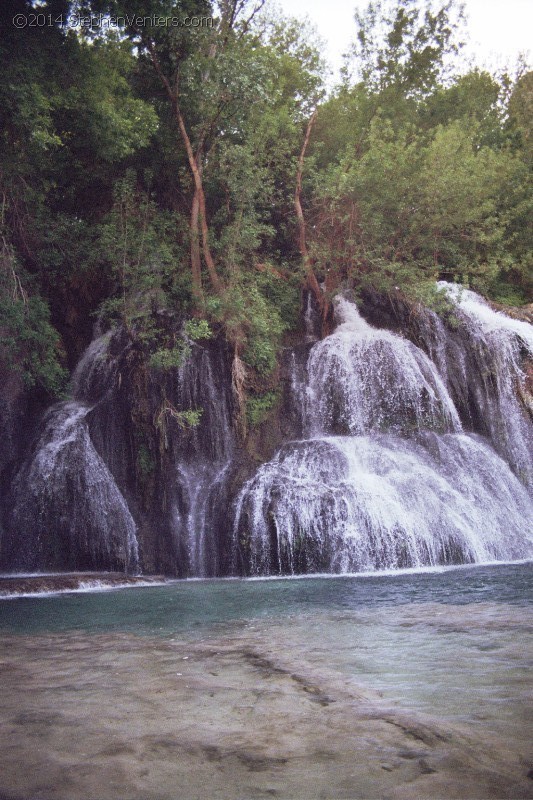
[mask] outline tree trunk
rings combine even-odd
[[[199,203],[196,190],[195,190],[191,208],[190,225],[190,251],[192,279],[192,290],[194,299],[199,305],[203,305],[204,298],[203,293],[201,273],[201,254],[199,236]]]
[[[199,211],[200,227],[202,235],[202,249],[204,258],[213,287],[218,294],[222,293],[223,287],[222,283],[218,275],[214,261],[209,246],[209,234],[207,222],[206,207],[201,172],[198,166],[180,109],[176,97],[173,98],[175,114],[185,147],[195,186],[195,196],[197,196]]]
[[[316,108],[309,120],[307,127],[305,136],[298,163],[294,201],[298,225],[298,245],[306,273],[308,285],[313,293],[322,312],[323,312],[325,299],[322,291],[319,285],[313,270],[307,247],[306,238],[306,229],[305,220],[301,203],[302,176],[305,156],[311,133],[317,114]]]
[[[163,72],[158,59],[154,42],[147,43],[153,65],[164,87],[171,102],[185,148],[189,164],[193,177],[195,189],[195,194],[193,200],[193,206],[196,198],[198,205],[198,213],[202,238],[202,249],[204,258],[213,288],[220,295],[223,290],[223,285],[218,275],[214,261],[210,250],[205,198],[201,174],[180,109],[178,98],[178,89],[173,89],[168,78]],[[193,273],[193,288],[195,285],[196,277],[194,272],[199,264],[190,262]],[[197,227],[191,230],[191,244]],[[194,207],[191,211],[191,226],[193,221],[193,211],[196,215]]]

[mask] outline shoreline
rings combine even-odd
[[[404,568],[341,573],[321,573],[281,574],[242,576],[235,575],[227,576],[193,577],[182,578],[160,574],[149,574],[129,575],[118,572],[81,571],[29,573],[0,573],[0,600],[37,596],[47,596],[72,592],[99,591],[131,587],[160,586],[178,583],[191,583],[211,581],[258,583],[263,582],[286,581],[362,579],[399,578],[407,576],[441,575],[449,572],[474,570],[493,567],[512,566],[533,563],[533,559],[530,557],[521,559],[472,562],[459,564],[432,565]]]
[[[165,584],[168,580],[162,575],[128,575],[116,572],[70,572],[66,573],[17,574],[0,576],[0,600],[53,595],[65,593],[159,585]]]

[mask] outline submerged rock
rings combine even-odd
[[[0,599],[13,598],[23,596],[56,593],[98,590],[106,589],[157,585],[165,582],[164,576],[136,576],[126,575],[121,572],[112,573],[106,572],[78,572],[74,573],[21,575],[5,576],[0,575]]]

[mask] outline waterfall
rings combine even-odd
[[[210,350],[193,344],[191,355],[180,369],[177,378],[176,394],[181,408],[202,410],[199,426],[188,432],[184,442],[178,443],[174,464],[175,498],[171,512],[172,528],[176,549],[185,551],[187,559],[186,574],[200,578],[219,573],[218,555],[220,532],[220,520],[224,519],[227,502],[227,481],[235,449],[235,442],[232,426],[232,406],[229,388],[227,365]]]
[[[117,368],[116,360],[111,356],[110,347],[112,333],[108,332],[96,338],[91,342],[82,355],[73,373],[70,384],[70,393],[74,399],[87,402],[96,402],[112,389],[113,381]]]
[[[52,406],[44,416],[36,442],[14,481],[13,493],[12,528],[17,534],[16,541],[11,542],[10,567],[17,569],[113,569],[135,572],[140,567],[135,523],[110,471],[94,447],[89,433],[88,418],[98,400],[98,395],[111,388],[114,363],[108,352],[109,336],[104,336],[94,341],[84,354],[74,374],[71,389],[72,399]]]
[[[533,327],[528,323],[514,319],[494,310],[477,294],[456,285],[440,282],[439,286],[445,291],[455,305],[458,322],[457,336],[443,336],[445,370],[450,388],[469,410],[471,417],[481,421],[480,429],[489,437],[493,445],[524,483],[533,486],[533,465],[531,459],[533,448],[533,432],[529,416],[533,411],[532,399],[527,392],[523,365],[524,359],[533,359]],[[465,399],[465,389],[469,395]]]
[[[523,434],[522,422],[497,419],[512,404],[513,379],[504,373],[519,374],[516,335],[526,337],[520,325],[492,320],[489,332],[468,316],[471,337],[461,339],[466,361],[454,363],[440,347],[427,347],[425,352],[401,336],[371,327],[360,315],[355,305],[341,297],[334,303],[337,326],[332,335],[312,346],[307,363],[307,381],[301,385],[299,400],[304,421],[304,439],[288,443],[243,486],[235,505],[234,541],[235,567],[249,574],[320,572],[343,572],[523,558],[533,556],[533,538],[527,528],[533,507],[527,489],[512,471],[516,462],[490,439],[465,430],[447,386],[457,386],[457,370],[474,363],[471,351],[481,340],[488,354],[494,329],[502,348],[495,354],[501,368],[499,388],[504,396],[480,410],[490,416],[485,431],[512,430],[514,444]]]
[[[2,560],[7,569],[107,569],[139,571],[141,567],[197,577],[219,574],[226,564],[222,565],[229,485],[235,450],[230,372],[225,346],[215,342],[204,347],[189,341],[191,352],[181,367],[163,372],[139,367],[127,336],[120,329],[96,338],[83,354],[71,378],[70,399],[52,406],[44,415],[32,447],[13,482],[9,529],[2,542]],[[152,461],[145,485],[139,481],[138,462],[140,448]],[[179,423],[179,413],[192,410],[202,412],[198,427]],[[156,422],[169,411],[160,428]],[[160,458],[152,456],[160,448]]]
[[[321,317],[320,313],[315,306],[314,293],[307,289],[304,293],[303,302],[303,319],[305,331],[305,339],[307,343],[312,342],[316,342],[319,338],[319,334],[321,327]]]
[[[11,570],[87,569],[162,570],[183,576],[207,577],[230,572],[255,575],[353,571],[528,558],[533,555],[533,542],[527,526],[533,508],[528,490],[533,482],[531,404],[527,360],[533,356],[532,326],[499,313],[473,292],[441,283],[453,306],[453,319],[396,302],[398,317],[383,305],[386,324],[396,332],[376,326],[376,311],[364,312],[375,322],[372,326],[344,296],[334,300],[335,329],[320,341],[316,314],[309,295],[304,305],[305,341],[284,353],[282,372],[286,383],[277,441],[286,442],[270,460],[252,471],[250,453],[239,447],[234,430],[235,405],[231,380],[231,354],[223,342],[190,343],[191,352],[181,367],[162,372],[139,365],[134,347],[121,330],[96,338],[82,356],[72,376],[70,398],[51,407],[42,418],[34,442],[10,484],[9,507],[2,539],[2,565]],[[181,412],[202,411],[198,426],[180,424]],[[150,463],[144,484],[138,470],[140,449]]]
[[[430,429],[459,431],[461,426],[457,412],[434,363],[418,348],[409,341],[388,332],[373,328],[361,318],[355,305],[340,297],[335,301],[335,316],[339,323],[334,333],[313,347],[308,362],[309,381],[305,401],[306,431],[308,435],[323,432],[357,435],[373,431],[391,431]]]

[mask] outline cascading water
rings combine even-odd
[[[285,445],[272,461],[262,466],[244,486],[236,502],[234,542],[236,568],[250,574],[352,571],[521,558],[533,554],[533,540],[526,530],[533,506],[526,489],[484,438],[463,432],[459,416],[436,364],[415,345],[395,334],[370,327],[360,316],[355,305],[340,297],[335,305],[338,326],[332,335],[314,345],[310,352],[307,367],[307,383],[301,388],[305,439]]]
[[[336,300],[335,314],[339,324],[334,333],[312,347],[307,366],[309,379],[305,400],[305,431],[307,436],[319,433],[336,433],[355,435],[376,431],[435,429],[445,431],[459,431],[461,427],[457,412],[434,364],[421,350],[407,340],[385,331],[373,328],[360,317],[355,305],[340,297]]]
[[[219,570],[218,557],[218,521],[225,516],[227,480],[235,448],[232,420],[231,400],[227,390],[228,379],[224,371],[224,365],[207,349],[194,345],[191,354],[179,371],[177,392],[182,408],[202,410],[199,426],[188,433],[187,447],[177,448],[177,457],[175,461],[176,495],[172,510],[172,528],[177,548],[184,545],[187,556],[187,575],[204,577],[217,574]]]
[[[444,285],[457,310],[452,327],[428,309],[411,314],[405,328],[412,340],[369,325],[346,298],[336,300],[336,329],[328,338],[318,341],[318,319],[310,301],[305,308],[306,342],[285,354],[286,395],[281,436],[302,438],[288,443],[243,486],[234,503],[235,519],[228,513],[234,488],[248,463],[235,438],[230,356],[222,342],[191,344],[191,355],[178,371],[138,371],[131,342],[119,331],[96,339],[87,349],[73,375],[70,400],[54,405],[43,417],[39,435],[11,485],[8,523],[2,539],[2,565],[8,569],[116,569],[134,572],[140,568],[139,538],[144,568],[200,577],[228,573],[233,546],[233,572],[252,574],[350,571],[531,557],[533,545],[526,531],[532,508],[526,488],[533,475],[530,459],[532,439],[524,358],[533,354],[532,327],[495,312],[475,294]],[[191,429],[170,421],[189,409],[202,410],[200,425]],[[145,485],[139,479],[139,454],[157,455]],[[162,427],[150,425],[168,410]],[[135,429],[140,403],[144,417]]]
[[[108,468],[93,446],[89,432],[87,418],[97,402],[97,395],[112,386],[113,361],[108,354],[109,335],[94,340],[83,356],[73,376],[71,393],[73,399],[55,405],[45,414],[38,439],[14,481],[14,503],[11,528],[18,533],[16,541],[11,542],[10,566],[14,569],[113,569],[135,572],[140,564],[135,524],[127,505]]]
[[[227,568],[226,546],[223,557],[228,487],[235,448],[229,356],[220,342],[204,347],[189,341],[191,352],[181,368],[163,372],[139,367],[136,351],[122,331],[118,330],[96,338],[85,351],[71,379],[71,400],[53,405],[44,416],[32,448],[12,483],[8,532],[2,536],[2,565],[9,570],[117,569],[136,573],[142,566],[152,571],[160,569],[184,576],[209,576]],[[199,426],[190,428],[180,420],[181,412],[202,411]],[[160,459],[153,457],[160,447]],[[148,466],[143,473],[144,459]]]
[[[495,449],[506,459],[520,479],[533,488],[533,466],[531,456],[533,449],[533,429],[526,409],[529,404],[529,414],[533,413],[532,398],[527,395],[522,364],[525,359],[533,359],[533,326],[495,311],[477,294],[453,284],[442,282],[438,285],[443,288],[455,305],[459,328],[456,337],[442,337],[444,344],[444,366],[451,391],[459,397],[464,396],[464,387],[468,387],[469,397],[465,404],[470,406],[475,417],[480,420]]]

